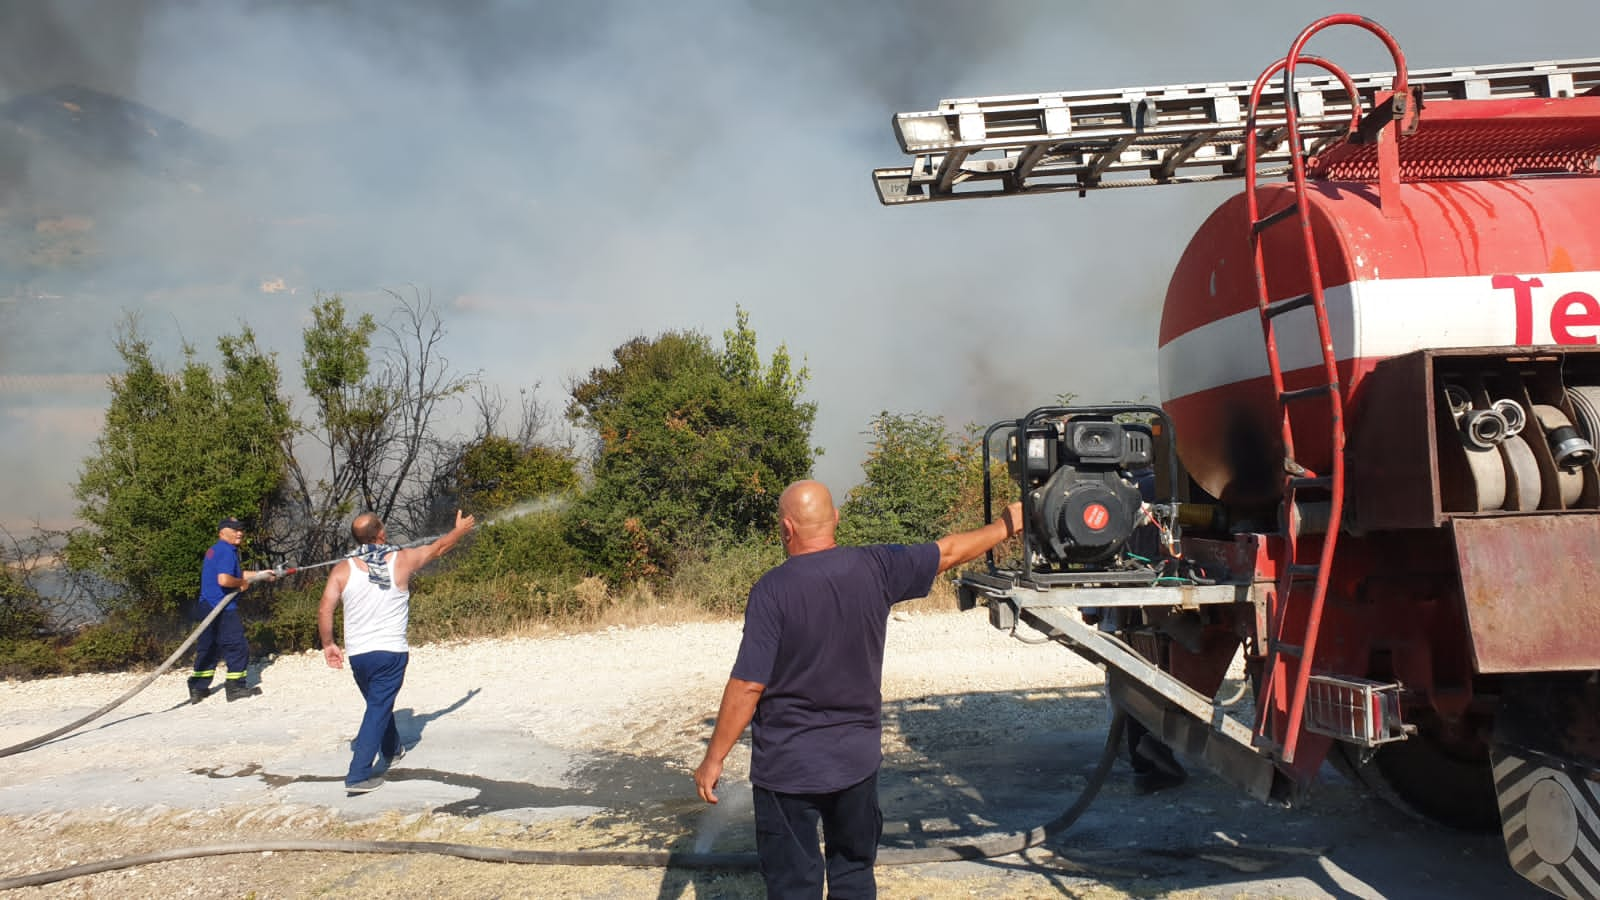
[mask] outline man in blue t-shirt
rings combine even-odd
[[[208,696],[218,659],[225,661],[227,669],[225,678],[226,700],[231,701],[262,693],[259,687],[247,687],[248,648],[237,603],[231,602],[201,633],[195,645],[194,669],[188,681],[190,703],[198,703]],[[242,570],[237,548],[243,537],[243,525],[237,518],[228,517],[219,522],[218,541],[205,552],[198,598],[198,612],[203,619],[226,597],[248,589],[251,579],[261,575],[276,578],[270,570],[252,571]]]
[[[813,480],[791,484],[780,497],[781,537],[788,560],[765,574],[750,591],[742,640],[708,749],[694,776],[700,798],[712,804],[725,759],[747,725],[753,725],[751,766],[758,853],[769,898],[821,897],[825,881],[831,897],[873,897],[877,893],[873,869],[882,828],[876,779],[881,760],[881,677],[888,613],[894,603],[927,595],[937,574],[977,557],[1021,530],[1021,505],[1013,503],[999,521],[926,544],[838,547],[834,539],[838,515],[826,486]],[[826,854],[816,837],[821,822]]]

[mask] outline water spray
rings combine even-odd
[[[566,498],[559,495],[550,495],[513,506],[482,522],[476,523],[471,531],[504,523],[534,513],[558,510],[566,504]],[[270,571],[278,578],[331,566],[360,555],[353,551],[346,554],[316,563],[280,566]],[[451,532],[445,531],[396,545],[398,549],[410,549],[430,544]]]

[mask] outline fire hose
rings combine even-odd
[[[127,701],[142,691],[163,674],[193,645],[200,635],[222,612],[240,591],[234,591],[224,596],[200,624],[174,652],[158,668],[116,699],[83,717],[57,729],[27,741],[0,749],[0,758],[27,751],[67,734],[104,715]],[[264,580],[270,571],[253,576],[252,581]]]
[[[427,853],[480,861],[536,865],[609,866],[711,870],[749,870],[759,867],[754,853],[705,853],[662,851],[573,850],[523,850],[444,842],[404,841],[267,841],[185,847],[81,864],[53,870],[0,879],[0,890],[43,885],[100,873],[167,861],[260,852],[328,852],[370,854],[400,854]],[[877,865],[892,866],[987,859],[1013,854],[1038,846],[1073,825],[1097,796],[1116,760],[1127,717],[1119,710],[1113,717],[1099,761],[1072,806],[1042,826],[973,843],[945,843],[919,848],[888,848],[878,854]]]

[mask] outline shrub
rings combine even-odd
[[[47,619],[42,607],[42,599],[27,581],[11,570],[10,566],[0,560],[0,640],[19,640],[33,638],[46,629]]]
[[[682,562],[674,553],[708,521],[739,537],[766,533],[777,524],[777,500],[784,486],[810,472],[815,453],[809,443],[816,405],[799,399],[809,375],[803,365],[797,369],[782,345],[763,363],[746,312],[737,309],[735,327],[726,331],[720,352],[698,332],[666,332],[653,339],[638,337],[613,350],[614,366],[596,368],[570,386],[569,421],[592,430],[597,441],[590,488],[566,510],[567,536],[594,570],[615,580],[653,579],[671,574]]]
[[[148,647],[146,632],[116,621],[107,621],[89,627],[79,632],[66,649],[66,657],[74,671],[111,671],[123,669],[146,658]]]
[[[708,542],[677,550],[679,566],[663,587],[669,595],[687,600],[703,610],[720,615],[737,615],[743,613],[750,588],[767,570],[781,563],[784,558],[782,547],[773,538],[753,538],[726,543]]]
[[[511,573],[488,579],[470,580],[458,577],[423,578],[413,583],[410,638],[414,644],[431,640],[512,633],[524,623],[552,621],[591,621],[607,603],[607,591],[603,580],[566,575],[530,575]]]
[[[20,639],[16,640],[0,640],[0,679],[20,679],[61,673],[65,668],[65,661],[59,649],[51,642],[38,639]]]
[[[318,647],[318,631],[317,618],[322,582],[318,579],[314,584],[298,590],[276,589],[269,611],[264,618],[245,616],[246,635],[252,654],[283,653],[297,652]]]
[[[449,577],[454,580],[471,581],[493,580],[509,574],[540,577],[541,581],[550,579],[575,581],[584,566],[579,552],[564,540],[561,513],[555,510],[530,513],[481,527],[471,544],[449,570]]]
[[[885,411],[874,417],[870,427],[871,445],[863,465],[864,480],[851,489],[841,509],[840,544],[893,543],[916,543],[936,539],[945,533],[945,524],[961,491],[962,457],[942,417],[918,413],[896,414]]]

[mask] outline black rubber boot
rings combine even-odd
[[[1186,771],[1170,748],[1150,734],[1145,732],[1133,749],[1133,763],[1136,773],[1135,779],[1136,787],[1143,793],[1148,794],[1183,784],[1187,777]]]
[[[207,698],[210,693],[210,679],[202,679],[190,677],[187,683],[190,704],[196,704]]]
[[[258,686],[250,686],[246,684],[246,679],[227,679],[225,686],[226,700],[229,702],[254,696],[262,695],[262,689]]]

